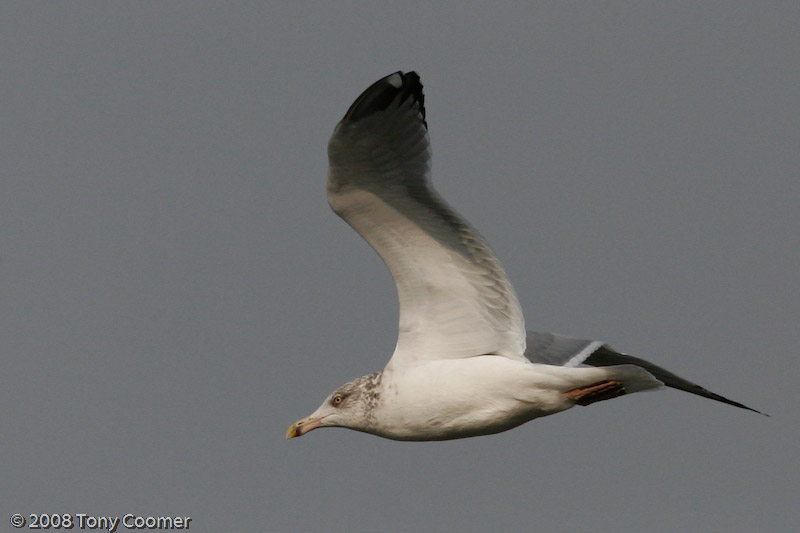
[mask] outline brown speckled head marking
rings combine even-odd
[[[380,386],[382,381],[383,373],[382,371],[358,378],[344,385],[334,392],[333,397],[338,395],[343,398],[341,408],[354,407],[359,404],[363,407],[365,420],[369,426],[374,425],[375,419],[374,411],[380,402],[381,394]]]
[[[380,371],[363,377],[358,380],[363,391],[364,401],[366,409],[366,416],[367,422],[371,425],[373,425],[375,420],[374,411],[380,400],[380,386],[384,372]]]

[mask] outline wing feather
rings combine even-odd
[[[551,333],[528,331],[526,355],[531,362],[553,365],[574,367],[583,364],[598,367],[631,364],[645,369],[666,386],[737,407],[764,414],[745,405],[712,392],[655,364],[643,359],[619,352],[602,342],[573,338]]]
[[[334,211],[357,231],[378,253],[392,273],[397,286],[400,309],[398,344],[392,359],[395,365],[430,359],[467,357],[484,354],[493,354],[524,360],[525,341],[524,320],[515,292],[502,266],[484,239],[434,191],[430,181],[430,148],[421,83],[416,73],[397,72],[376,82],[357,99],[334,131],[329,143],[328,200]]]

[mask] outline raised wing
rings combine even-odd
[[[573,367],[584,364],[598,367],[631,364],[642,367],[667,386],[703,397],[762,414],[756,410],[712,392],[663,368],[643,359],[618,352],[603,342],[578,339],[550,333],[527,331],[526,357],[532,362],[552,365]]]
[[[524,360],[525,340],[524,321],[517,298],[502,266],[484,239],[438,195],[430,183],[430,149],[421,83],[417,74],[396,72],[376,82],[355,101],[336,128],[329,142],[328,200],[334,211],[349,224],[376,250],[391,272],[396,282],[400,306],[398,343],[392,359],[392,364],[412,364],[416,361],[493,354]]]

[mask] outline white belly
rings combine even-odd
[[[574,405],[562,395],[562,379],[539,371],[540,366],[513,360],[499,356],[479,356],[474,358],[432,361],[411,368],[389,369],[385,372],[380,410],[377,418],[380,422],[374,432],[384,437],[400,440],[443,440],[496,433],[510,429],[532,419],[561,411]]]

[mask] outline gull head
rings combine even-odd
[[[379,372],[358,378],[340,387],[330,394],[315,412],[291,425],[288,429],[286,435],[287,439],[301,436],[316,428],[323,427],[342,427],[361,431],[370,432],[374,425],[374,411],[380,400],[380,386],[383,372]]]

